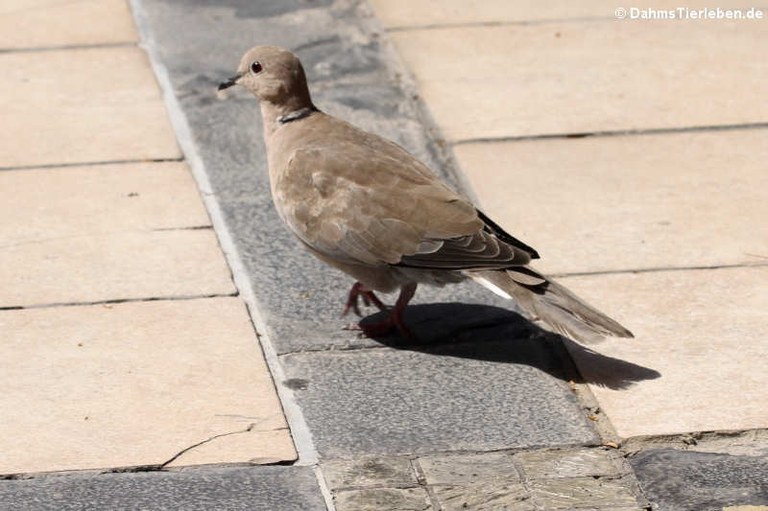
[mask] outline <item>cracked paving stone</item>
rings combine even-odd
[[[627,483],[621,480],[605,479],[590,477],[588,478],[567,478],[543,480],[538,480],[530,482],[533,500],[536,505],[547,510],[563,510],[588,507],[612,509],[618,507],[637,507],[638,504]]]
[[[526,452],[515,455],[515,459],[521,466],[526,478],[531,479],[543,479],[573,477],[600,476],[614,476],[619,475],[615,452],[604,448],[576,448]]]
[[[379,486],[401,486],[418,485],[418,480],[409,459],[398,457],[379,457],[356,460],[336,460],[323,463],[322,471],[328,485],[333,490],[346,487]]]
[[[502,453],[486,453],[465,455],[424,457],[417,460],[425,476],[427,484],[460,484],[501,479],[508,483],[520,482],[520,476],[515,466],[511,455]]]
[[[510,511],[532,511],[536,509],[531,501],[531,497],[523,485],[515,482],[495,481],[491,482],[482,482],[456,486],[436,486],[432,488],[440,505],[440,511],[495,511],[499,510]]]
[[[382,489],[374,489],[343,491],[336,494],[335,499],[336,511],[432,511],[432,507],[426,490],[422,488],[409,488],[403,489],[386,488]]]

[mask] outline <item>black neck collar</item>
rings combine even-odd
[[[308,117],[311,113],[319,111],[316,107],[312,106],[310,107],[305,107],[300,109],[281,116],[277,117],[276,121],[280,124],[284,124],[302,119]]]

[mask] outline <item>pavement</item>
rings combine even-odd
[[[529,2],[441,0],[191,1],[164,0],[12,0],[0,6],[0,105],[5,114],[0,145],[0,370],[4,391],[0,395],[0,510],[136,509],[370,510],[629,510],[768,511],[768,320],[768,240],[759,229],[768,212],[766,61],[759,52],[768,42],[768,5],[754,5],[764,19],[616,20],[618,4],[601,1],[541,6]],[[232,72],[244,50],[258,43],[290,47],[302,57],[318,107],[399,142],[544,256],[539,266],[635,332],[636,340],[609,340],[588,348],[545,332],[519,315],[513,305],[470,285],[420,290],[406,317],[420,342],[360,339],[337,316],[350,282],[299,249],[271,208],[257,103],[244,93],[219,102],[214,87]],[[723,1],[708,7],[743,9],[742,3]]]

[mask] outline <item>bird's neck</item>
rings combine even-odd
[[[265,136],[269,139],[274,133],[278,129],[284,124],[299,120],[307,116],[312,112],[318,111],[312,103],[308,96],[305,98],[296,98],[296,100],[277,104],[266,101],[261,101],[261,110]]]

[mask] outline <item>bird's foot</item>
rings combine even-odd
[[[352,287],[349,293],[347,301],[343,310],[341,316],[346,316],[351,309],[357,316],[361,316],[359,305],[359,299],[362,299],[364,305],[367,306],[375,305],[379,310],[383,311],[388,309],[388,306],[383,303],[371,290],[366,289],[362,283],[356,282]]]
[[[395,305],[391,310],[391,312],[385,320],[373,323],[359,323],[354,330],[359,330],[362,334],[370,338],[381,337],[385,336],[396,328],[407,338],[414,338],[413,334],[405,325],[403,321],[403,313],[405,308],[415,292],[417,285],[413,283],[402,287]],[[359,282],[353,286],[348,304],[348,308],[356,309],[357,301],[357,295],[362,295],[366,291]],[[374,302],[380,309],[384,310],[382,303],[377,298],[378,304]],[[369,294],[375,298],[372,292],[368,291]],[[355,302],[351,306],[349,302]]]
[[[413,338],[414,336],[410,329],[404,325],[401,318],[395,318],[392,315],[385,320],[371,323],[355,323],[345,326],[343,330],[359,331],[360,337],[377,338],[384,337],[391,333],[395,329],[399,330],[402,335],[407,338]]]

